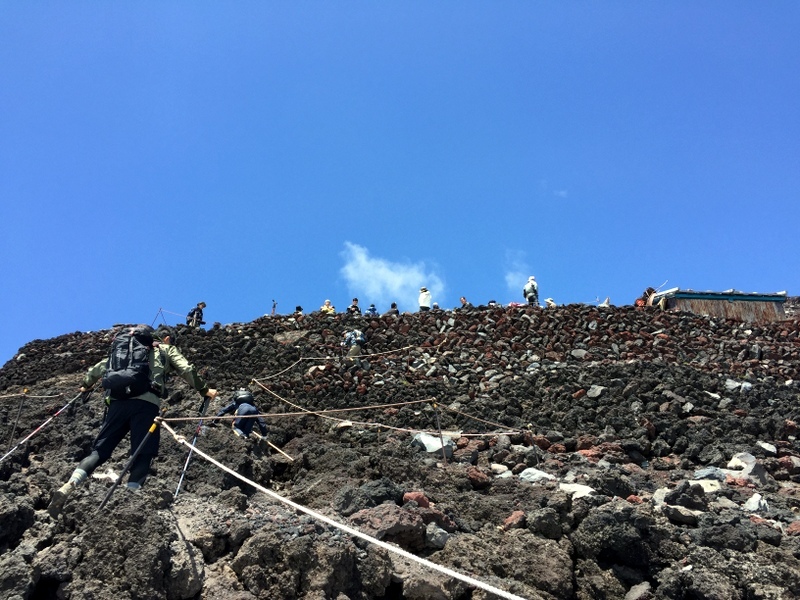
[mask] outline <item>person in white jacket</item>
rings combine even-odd
[[[429,311],[431,306],[431,293],[424,286],[420,288],[419,301],[420,312]]]
[[[535,306],[539,306],[538,285],[536,281],[534,276],[530,276],[526,284],[523,289],[523,294],[525,298],[529,305]]]

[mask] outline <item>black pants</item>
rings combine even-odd
[[[141,399],[118,400],[111,399],[106,419],[93,445],[93,453],[81,462],[78,467],[89,473],[109,459],[115,449],[128,432],[131,435],[131,454],[138,448],[159,413],[158,407],[152,403]],[[142,484],[147,476],[152,459],[158,454],[160,430],[156,429],[150,436],[131,467],[129,481]]]

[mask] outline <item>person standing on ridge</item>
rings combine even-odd
[[[191,327],[197,327],[206,323],[203,319],[203,310],[206,306],[206,303],[201,301],[187,314],[186,320],[186,324]]]
[[[421,312],[425,312],[431,310],[431,294],[426,287],[420,287],[419,302],[419,308]]]
[[[159,413],[161,400],[167,396],[166,379],[170,372],[176,372],[202,396],[212,399],[218,394],[201,379],[196,370],[171,342],[173,338],[169,330],[163,330],[161,343],[154,339],[152,328],[146,325],[139,325],[122,330],[112,342],[108,356],[90,368],[82,381],[81,392],[87,392],[99,379],[108,393],[108,410],[106,418],[93,444],[91,453],[79,463],[67,482],[53,494],[48,511],[53,518],[57,517],[69,495],[84,482],[95,469],[109,459],[126,434],[130,433],[131,455],[144,440]],[[147,478],[152,459],[158,454],[159,430],[150,435],[131,467],[127,487],[138,490]]]
[[[534,276],[530,276],[526,284],[523,289],[523,295],[529,305],[534,306],[539,306],[538,288],[538,284]]]

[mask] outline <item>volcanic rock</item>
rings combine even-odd
[[[480,308],[466,312],[435,311],[357,321],[371,333],[361,369],[343,369],[337,343],[354,319],[310,314],[300,320],[278,316],[198,330],[178,326],[179,348],[226,401],[237,388],[249,385],[269,425],[269,445],[236,439],[228,427],[198,427],[199,397],[178,377],[169,384],[160,454],[142,491],[117,490],[101,513],[97,508],[110,489],[110,479],[92,479],[68,499],[57,521],[45,511],[51,495],[89,451],[104,416],[100,395],[77,396],[84,370],[107,355],[114,329],[33,340],[0,369],[0,419],[11,451],[0,465],[0,597],[27,600],[55,598],[282,599],[488,598],[490,593],[388,550],[394,543],[417,556],[528,599],[653,598],[800,598],[800,448],[796,437],[800,391],[800,328],[793,312],[785,321],[761,325],[646,308],[570,305],[542,310],[534,307]],[[190,440],[197,432],[196,447],[177,498],[174,491],[188,455],[166,428]],[[120,473],[129,456],[127,439],[98,472]],[[389,547],[349,534],[342,528],[354,527]]]

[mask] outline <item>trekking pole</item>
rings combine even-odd
[[[265,443],[291,461],[294,462],[294,458],[293,458],[268,440],[263,436],[256,432],[252,432],[256,439],[264,441]]]
[[[173,498],[177,498],[180,490],[192,456],[198,436],[200,435],[203,424],[203,418],[205,415],[208,405],[208,398],[204,396],[200,410],[200,420],[198,423],[183,469]]]
[[[97,509],[96,513],[100,512],[103,508],[121,482],[123,478],[130,469],[133,463],[140,453],[151,435],[156,431],[160,417],[157,417],[151,426],[141,442],[131,457],[121,473],[107,493],[103,500]]]
[[[438,429],[440,442],[442,449],[442,453],[443,461],[445,466],[448,464],[446,454],[442,431],[441,426],[438,405],[435,401],[432,403],[436,414],[437,427]]]
[[[85,394],[87,395],[85,397],[87,400],[93,391],[92,389],[87,392],[80,392],[65,405],[22,440],[18,443],[4,455],[0,459],[0,464],[19,447],[40,431],[66,409],[76,400]]]
[[[21,415],[21,411],[23,406],[24,400],[27,394],[27,388],[25,388],[21,397],[17,417],[16,417],[12,431],[8,439],[9,449],[11,446],[11,444],[16,433],[16,429]]]

